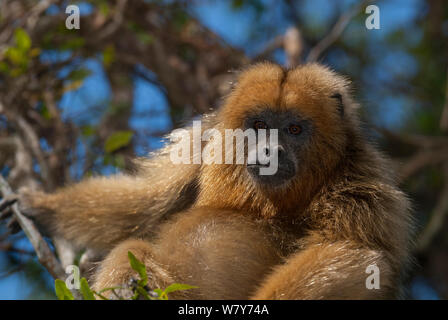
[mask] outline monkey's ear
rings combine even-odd
[[[335,93],[329,97],[336,99],[338,104],[337,107],[337,109],[341,116],[342,118],[344,115],[344,106],[342,96],[340,93]]]

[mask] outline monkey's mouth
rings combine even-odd
[[[257,163],[253,164],[247,164],[248,169],[249,167],[260,168],[267,168],[271,165],[269,163],[265,164]]]
[[[284,165],[278,166],[277,170],[271,174],[261,174],[261,169],[267,169],[271,166],[269,163],[265,164],[258,163],[254,164],[246,164],[247,170],[252,178],[258,183],[262,185],[275,186],[280,186],[286,183],[293,178],[295,174],[295,170],[293,166],[288,165]]]

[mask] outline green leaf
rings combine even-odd
[[[6,75],[9,71],[9,67],[7,63],[3,61],[0,61],[0,73],[5,73]]]
[[[151,44],[154,40],[153,36],[147,33],[143,32],[139,32],[138,34],[137,32],[137,37],[140,42],[145,45]]]
[[[243,7],[244,3],[244,1],[242,0],[233,0],[232,3],[232,8],[235,9],[241,9]]]
[[[5,55],[12,63],[16,65],[20,65],[25,66],[28,62],[28,57],[19,49],[15,47],[10,47],[6,50]]]
[[[84,46],[85,42],[85,39],[81,37],[75,37],[67,39],[63,44],[62,44],[60,48],[64,50],[75,50],[80,48]]]
[[[93,126],[89,125],[86,125],[81,127],[81,131],[83,136],[88,137],[94,135],[96,130],[95,129]]]
[[[67,78],[70,80],[75,81],[81,81],[85,79],[87,77],[92,74],[92,71],[88,69],[84,68],[78,68],[70,72]]]
[[[124,169],[125,167],[125,157],[123,155],[119,154],[113,156],[113,165],[119,169]]]
[[[168,296],[166,292],[161,289],[155,289],[153,290],[156,294],[157,292],[158,298],[155,299],[162,300],[168,300]]]
[[[107,138],[107,139],[105,143],[104,150],[109,153],[111,153],[119,149],[128,145],[132,139],[133,133],[132,131],[117,131]]]
[[[144,288],[140,286],[139,285],[136,289],[139,294],[143,297],[144,297],[145,300],[151,300],[151,298]]]
[[[139,285],[144,286],[148,283],[148,278],[145,265],[140,261],[129,251],[128,252],[128,256],[132,269],[136,271],[139,275],[141,279],[139,282]]]
[[[32,48],[29,52],[29,57],[33,58],[39,56],[41,52],[41,49],[39,48]]]
[[[102,300],[111,300],[109,299],[103,295],[97,292],[94,293]]]
[[[165,288],[164,292],[167,294],[172,292],[186,290],[197,288],[198,288],[197,286],[193,286],[185,284],[175,283],[174,283]]]
[[[186,25],[190,18],[188,14],[183,10],[176,10],[173,15],[173,21],[176,28],[180,29]]]
[[[125,159],[123,155],[119,154],[114,154],[106,153],[103,158],[103,165],[108,166],[113,166],[119,169],[124,169],[125,167]]]
[[[59,300],[74,300],[74,298],[72,294],[68,288],[67,287],[64,281],[60,280],[61,279],[56,279],[55,282],[55,293]]]
[[[97,294],[101,294],[107,291],[110,291],[118,289],[123,289],[123,287],[121,286],[113,286],[115,287],[110,287],[104,288],[98,292],[97,293]]]
[[[40,113],[44,119],[49,120],[53,119],[52,118],[52,116],[47,107],[44,103],[42,107],[42,108],[40,112]]]
[[[115,60],[115,50],[114,46],[110,45],[108,46],[107,46],[103,52],[103,62],[106,67],[109,67]]]
[[[154,289],[153,291],[158,294],[158,299],[162,300],[162,296],[164,295],[164,291],[162,289],[156,288],[158,289]]]
[[[85,301],[86,300],[96,300],[93,293],[88,284],[86,279],[83,276],[80,281],[80,287],[81,293]]]
[[[10,72],[10,76],[15,77],[17,77],[23,74],[24,73],[23,69],[19,68],[13,68]]]
[[[17,47],[19,49],[23,52],[27,52],[31,47],[31,40],[29,36],[25,30],[21,28],[19,28],[15,30],[14,36]]]
[[[102,1],[98,6],[99,8],[99,10],[103,15],[108,16],[110,12],[111,11],[109,6],[106,1]]]

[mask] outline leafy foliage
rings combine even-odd
[[[37,48],[32,49],[31,47],[32,43],[31,38],[25,30],[21,28],[17,28],[14,32],[14,39],[15,45],[7,48],[5,52],[5,61],[0,61],[0,72],[12,77],[16,77],[24,73],[28,68],[31,59],[39,55],[41,50]]]
[[[67,287],[65,282],[59,279],[56,279],[55,282],[55,293],[59,300],[74,300],[73,294],[70,291]]]
[[[140,279],[138,283],[140,286],[146,286],[148,282],[148,278],[145,265],[141,262],[129,251],[128,253],[128,257],[130,262],[130,264],[133,270],[137,271],[140,277]]]
[[[133,291],[132,300],[140,299],[149,300],[168,300],[168,294],[178,291],[193,289],[198,287],[185,284],[174,283],[163,289],[157,288],[152,290],[148,288],[148,277],[145,265],[139,260],[129,250],[128,257],[131,268],[137,272],[140,278],[136,283],[132,283],[129,289]],[[88,284],[87,280],[83,277],[80,281],[80,290],[84,301],[85,300],[96,300],[95,296],[103,300],[110,300],[103,294],[106,292],[111,291],[116,298],[123,300],[125,299],[116,292],[117,289],[126,289],[119,286],[109,288],[105,288],[98,292],[92,290]],[[59,279],[55,279],[55,293],[59,300],[74,300],[74,297],[71,291],[67,287],[65,282]]]
[[[109,153],[111,153],[118,150],[119,149],[128,145],[132,139],[133,133],[132,131],[119,131],[114,133],[110,136],[107,139],[104,146],[104,150]]]

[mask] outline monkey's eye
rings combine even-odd
[[[259,120],[254,122],[254,129],[258,130],[261,129],[267,129],[267,124],[263,121],[262,121]]]
[[[301,133],[302,129],[299,125],[297,125],[293,124],[289,126],[288,131],[290,134],[297,135]]]

